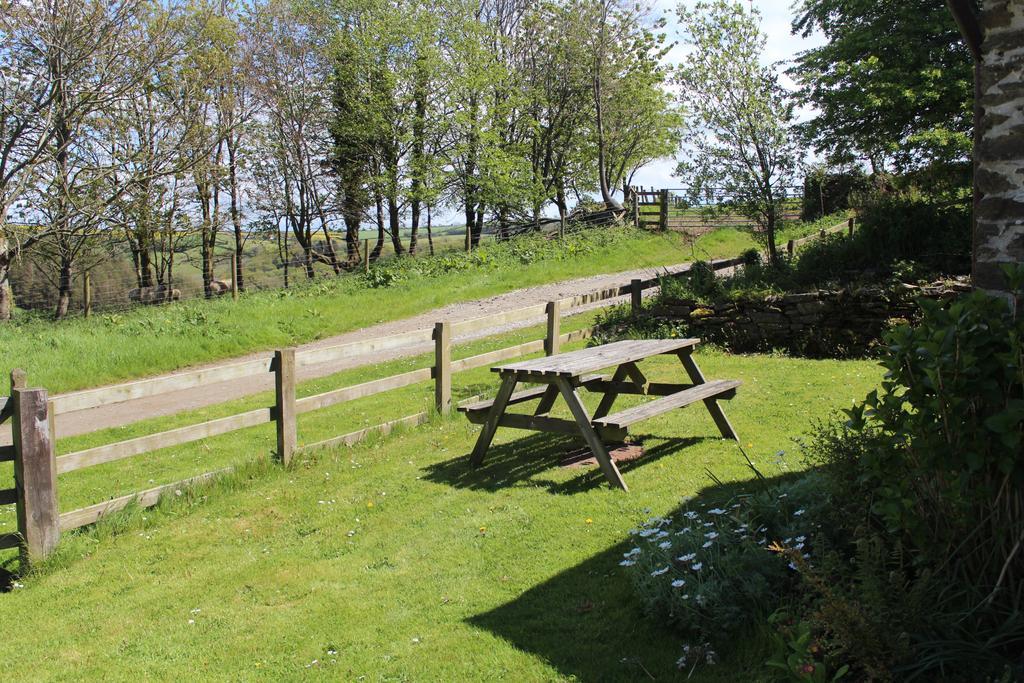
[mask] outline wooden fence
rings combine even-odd
[[[0,398],[0,421],[12,420],[13,446],[0,447],[0,462],[14,461],[15,488],[0,490],[0,505],[17,505],[18,533],[0,535],[0,549],[21,548],[24,562],[45,558],[55,549],[61,533],[88,525],[133,503],[143,507],[155,506],[164,493],[209,480],[230,470],[220,469],[66,512],[58,510],[58,481],[59,475],[272,422],[276,424],[276,459],[286,467],[298,451],[353,444],[373,433],[387,433],[400,425],[419,425],[430,417],[426,411],[314,443],[299,444],[297,416],[429,380],[434,382],[434,408],[444,415],[452,410],[452,374],[535,353],[556,354],[563,344],[589,338],[592,328],[561,334],[562,317],[583,305],[605,302],[628,295],[634,312],[638,312],[643,292],[659,285],[655,277],[585,294],[464,321],[435,323],[434,327],[386,337],[309,350],[282,349],[253,360],[50,397],[44,388],[29,388],[24,371],[11,372],[11,396]],[[55,455],[55,423],[63,414],[230,381],[272,372],[275,379],[275,404],[238,414],[58,456]],[[426,367],[302,398],[296,398],[296,369],[379,351],[409,347],[433,341],[435,351],[432,365]],[[453,361],[452,339],[504,324],[546,319],[545,338]],[[735,266],[739,259],[715,260],[715,269]]]
[[[642,187],[629,187],[628,199],[633,221],[637,227],[681,231],[693,234],[700,234],[719,227],[753,227],[757,224],[749,217],[728,209],[731,197],[718,190],[709,190],[699,204],[692,204],[688,188],[670,189],[646,189]],[[800,217],[802,188],[784,188],[787,198],[783,208],[782,220],[795,220]]]

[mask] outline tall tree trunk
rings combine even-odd
[[[235,253],[235,270],[232,275],[239,291],[244,291],[245,287],[243,268],[243,236],[239,189],[237,175],[237,146],[238,142],[236,133],[229,133],[227,140],[227,146],[229,166],[230,208],[230,215],[233,227],[235,243],[234,247]]]
[[[385,226],[383,208],[383,201],[379,191],[375,191],[376,218],[378,233],[375,246],[370,255],[370,260],[375,261],[380,258],[384,246],[385,236]]]
[[[55,316],[56,319],[62,319],[67,316],[70,306],[72,283],[72,261],[70,258],[62,257],[60,262],[58,288],[58,295]]]
[[[389,229],[393,246],[396,256],[400,256],[404,254],[405,250],[400,237],[400,220],[398,203],[397,198],[397,187],[394,185],[389,189],[388,200],[388,209]]]
[[[13,311],[13,295],[10,286],[9,275],[10,277],[10,258],[7,248],[6,240],[0,237],[0,321],[7,321],[11,319]]]
[[[432,230],[431,209],[431,205],[427,203],[427,222],[426,226],[429,250],[429,253],[432,257],[435,253],[434,248],[434,244],[432,238]]]

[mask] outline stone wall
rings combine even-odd
[[[660,321],[680,325],[687,334],[738,352],[764,352],[776,350],[813,357],[855,357],[867,355],[880,344],[883,332],[894,324],[916,320],[919,309],[914,299],[922,296],[933,299],[951,298],[971,289],[966,279],[920,287],[909,285],[887,288],[876,287],[851,290],[821,290],[813,292],[731,300],[713,304],[705,304],[685,299],[661,301],[646,314]]]
[[[1006,289],[1006,285],[1000,272],[1000,263],[1024,263],[1024,3],[1020,0],[983,0],[979,18],[982,37],[981,60],[976,69],[976,84],[978,125],[975,154],[977,199],[974,245],[974,277],[976,286],[992,290]]]

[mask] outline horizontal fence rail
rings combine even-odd
[[[56,511],[57,476],[274,422],[278,436],[278,459],[287,464],[293,452],[354,444],[374,434],[387,434],[397,428],[419,425],[428,420],[431,412],[422,412],[313,443],[298,445],[297,416],[431,380],[435,386],[434,408],[441,414],[452,410],[451,375],[539,352],[554,355],[565,344],[590,339],[593,327],[561,333],[561,319],[595,303],[603,308],[628,295],[634,313],[638,312],[643,292],[659,286],[661,275],[550,302],[452,323],[439,321],[436,327],[327,347],[301,350],[288,349],[239,362],[46,398],[45,390],[25,390],[24,372],[12,371],[12,396],[0,398],[0,422],[11,417],[15,420],[38,419],[43,409],[45,428],[21,432],[36,440],[0,448],[0,462],[15,460],[15,469],[29,478],[22,500],[17,489],[0,489],[0,505],[17,504],[20,533],[0,535],[0,549],[20,547],[26,560],[51,553],[60,533],[94,523],[106,515],[133,505],[144,507],[156,505],[165,493],[200,484],[232,471],[227,467],[62,513]],[[249,377],[274,375],[275,405],[58,456],[54,452],[55,417],[62,414],[176,392]],[[433,342],[435,354],[433,365],[301,398],[295,396],[296,370],[384,350],[411,349]],[[453,340],[496,327],[544,319],[548,322],[544,338],[458,359],[451,359]],[[738,265],[741,259],[720,259],[712,262],[713,269],[720,270]],[[41,513],[30,516],[32,510],[42,505]],[[23,413],[31,408],[35,416]]]

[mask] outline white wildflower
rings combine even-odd
[[[715,531],[711,531],[704,534],[706,538],[710,539],[714,539],[718,537],[719,533]]]
[[[720,508],[715,508],[708,510],[708,514],[717,515],[721,515],[726,513],[726,511]]]
[[[660,576],[668,572],[670,568],[668,565],[660,569],[657,569],[651,572],[651,576],[654,577]]]
[[[799,509],[793,513],[793,516],[801,516],[805,513],[805,509]]]
[[[672,543],[668,541],[667,541],[660,543],[658,547],[665,550],[669,549],[672,547]]]
[[[678,557],[677,560],[684,563],[692,561],[696,558],[696,553],[689,553]]]
[[[674,588],[679,588],[685,585],[686,581],[682,579],[677,579],[671,582],[671,586]]]
[[[703,563],[699,562],[692,564],[691,569],[694,571],[701,571],[702,567],[703,567]]]

